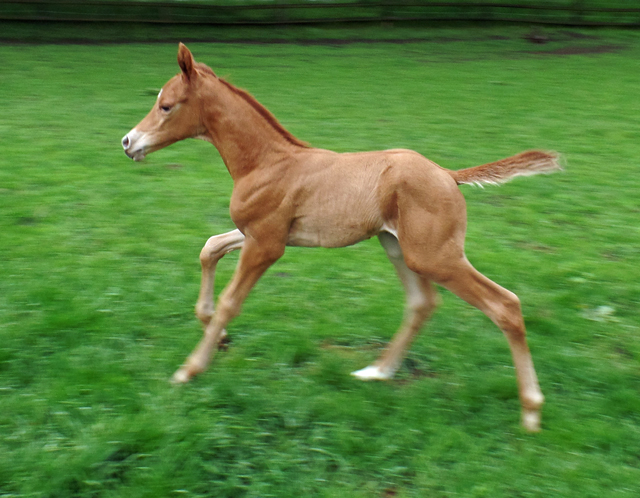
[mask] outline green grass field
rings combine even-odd
[[[400,324],[404,294],[377,240],[338,250],[292,248],[261,280],[230,329],[231,348],[217,355],[209,371],[187,386],[173,387],[167,380],[202,335],[193,311],[199,284],[199,250],[209,236],[233,228],[227,210],[232,184],[213,146],[190,140],[156,153],[140,164],[129,161],[120,149],[119,139],[147,113],[164,81],[177,72],[175,44],[66,45],[0,45],[0,468],[0,497],[519,497],[634,498],[640,495],[640,357],[639,282],[640,32],[547,30],[551,42],[536,46],[523,38],[530,28],[435,29],[414,43],[292,44],[190,44],[194,56],[240,87],[248,89],[298,137],[320,147],[346,152],[406,146],[453,170],[483,163],[535,147],[563,152],[567,170],[553,176],[518,179],[499,188],[463,188],[470,212],[466,254],[479,270],[520,296],[541,386],[547,398],[540,435],[525,434],[519,427],[519,404],[509,350],[503,336],[484,315],[443,290],[444,303],[414,344],[395,381],[363,384],[348,374],[372,361]],[[231,254],[219,266],[217,290],[229,279],[238,255]]]

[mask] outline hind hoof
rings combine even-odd
[[[391,378],[394,374],[387,372],[383,371],[380,367],[374,365],[370,365],[360,370],[350,373],[355,377],[361,380],[387,380]]]

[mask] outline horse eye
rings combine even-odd
[[[167,106],[165,105],[166,106],[161,106],[160,109],[164,112],[166,113],[170,111],[171,110],[171,106]]]

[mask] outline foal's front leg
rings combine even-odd
[[[196,306],[196,315],[206,329],[214,313],[214,290],[215,272],[218,261],[224,256],[232,251],[240,249],[243,245],[245,237],[238,229],[229,232],[211,237],[207,241],[200,254],[200,260],[202,268],[202,274],[201,285],[198,300]]]
[[[212,316],[205,328],[204,336],[196,348],[187,359],[184,365],[177,370],[171,381],[175,383],[183,383],[188,381],[194,376],[202,372],[207,368],[214,350],[224,336],[225,328],[230,321],[239,314],[244,301],[250,291],[261,276],[284,252],[284,243],[268,240],[260,244],[253,238],[249,237],[243,240],[240,258],[235,273],[219,299],[217,311]]]

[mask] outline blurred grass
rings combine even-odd
[[[190,140],[154,154],[143,164],[132,164],[122,153],[118,140],[151,108],[158,88],[177,71],[174,44],[0,46],[0,100],[4,105],[0,135],[0,496],[68,497],[161,496],[223,496],[636,497],[640,491],[640,368],[638,256],[638,167],[640,34],[629,31],[546,30],[550,43],[535,46],[525,39],[529,28],[483,28],[476,31],[449,28],[425,34],[432,39],[410,43],[294,44],[191,44],[196,58],[251,92],[295,134],[313,145],[343,151],[409,147],[452,169],[479,164],[534,147],[561,150],[568,165],[563,174],[517,180],[500,188],[464,189],[469,211],[467,254],[480,271],[521,296],[534,358],[547,401],[541,435],[526,435],[518,428],[519,408],[511,360],[504,338],[484,316],[445,292],[443,305],[414,345],[395,382],[363,385],[347,374],[375,359],[402,317],[403,291],[376,241],[340,250],[290,249],[258,285],[230,330],[232,347],[216,357],[210,371],[188,386],[174,389],[166,381],[201,336],[192,311],[199,285],[198,251],[209,235],[232,229],[227,210],[232,184],[216,151],[206,143]],[[229,278],[238,255],[229,255],[219,264],[218,291]],[[319,30],[319,40],[335,35]]]

